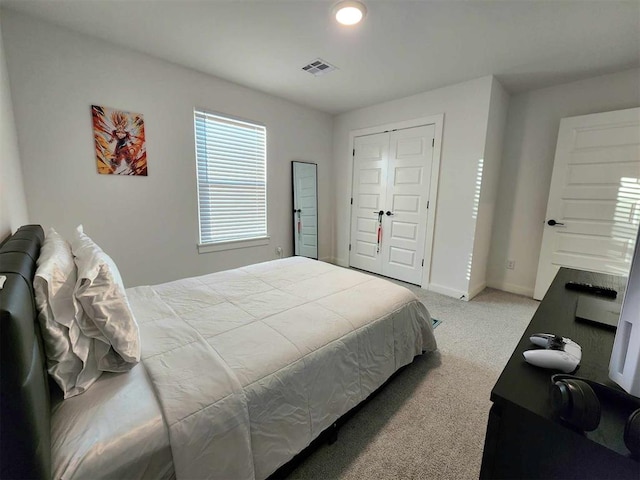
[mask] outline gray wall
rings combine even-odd
[[[27,206],[23,184],[21,164],[19,156],[17,138],[7,69],[6,64],[4,46],[2,38],[2,32],[0,29],[0,241],[13,232],[23,224],[28,223]]]
[[[331,256],[331,159],[332,119],[330,115],[137,53],[12,12],[3,12],[2,25],[30,218],[32,222],[54,227],[67,237],[77,224],[84,223],[85,230],[117,263],[127,286],[156,283],[240,266],[276,258],[275,248],[282,245],[285,256],[292,254],[291,160],[318,162],[319,182],[319,254],[321,258]],[[265,246],[201,254],[197,253],[198,231],[193,111],[194,106],[262,123],[267,126],[268,198],[268,228],[272,243]],[[90,107],[92,103],[144,114],[149,177],[99,175],[96,170]]]
[[[423,287],[457,298],[469,295],[469,283],[477,217],[476,184],[479,161],[484,158],[491,91],[494,79],[491,75],[481,78],[356,110],[335,117],[333,141],[334,150],[335,194],[335,251],[336,262],[342,265],[348,265],[348,249],[350,230],[350,197],[352,189],[352,159],[349,135],[354,130],[424,117],[437,114],[444,114],[444,121],[434,239],[432,255],[430,284]]]
[[[542,89],[512,96],[507,120],[498,198],[493,231],[488,278],[488,286],[529,296],[533,295],[554,158],[560,119],[566,117],[631,108],[640,106],[640,69],[634,69],[617,73]],[[515,260],[515,270],[506,270],[506,262],[510,259]]]
[[[499,177],[502,160],[502,149],[506,119],[509,105],[510,96],[498,81],[494,78],[492,83],[486,137],[483,168],[478,201],[478,214],[476,224],[472,266],[470,274],[469,297],[472,298],[486,287],[489,256],[492,237],[492,233],[499,183]]]

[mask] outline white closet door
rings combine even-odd
[[[382,244],[382,271],[383,275],[415,284],[421,284],[428,210],[427,203],[429,198],[433,149],[432,143],[435,131],[435,125],[422,126],[394,131],[390,133],[390,147],[388,167],[386,200]]]
[[[416,284],[421,284],[428,212],[427,204],[429,200],[435,126],[427,125],[354,138],[354,150],[353,204],[352,208],[350,266]],[[378,213],[383,210],[381,238],[378,243]]]
[[[382,273],[382,256],[378,249],[377,235],[378,225],[378,211],[385,209],[386,199],[388,159],[389,143],[389,132],[354,138],[354,146],[353,197],[351,227],[350,266],[375,273]]]
[[[584,270],[621,275],[628,274],[640,217],[640,108],[561,119],[557,145],[534,295],[537,300],[543,297],[560,267],[564,266]]]

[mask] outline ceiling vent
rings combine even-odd
[[[338,68],[321,59],[318,58],[305,66],[301,69],[316,76],[319,76],[327,73],[337,69]]]

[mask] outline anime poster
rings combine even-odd
[[[98,174],[137,175],[147,176],[147,162],[143,115],[95,105],[92,108],[93,125]]]

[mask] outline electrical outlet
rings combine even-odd
[[[278,258],[282,258],[283,252],[283,251],[282,247],[278,246],[277,248],[276,246],[275,252],[278,257]]]
[[[512,270],[516,269],[515,268],[515,260],[507,260],[506,264],[506,268]]]

